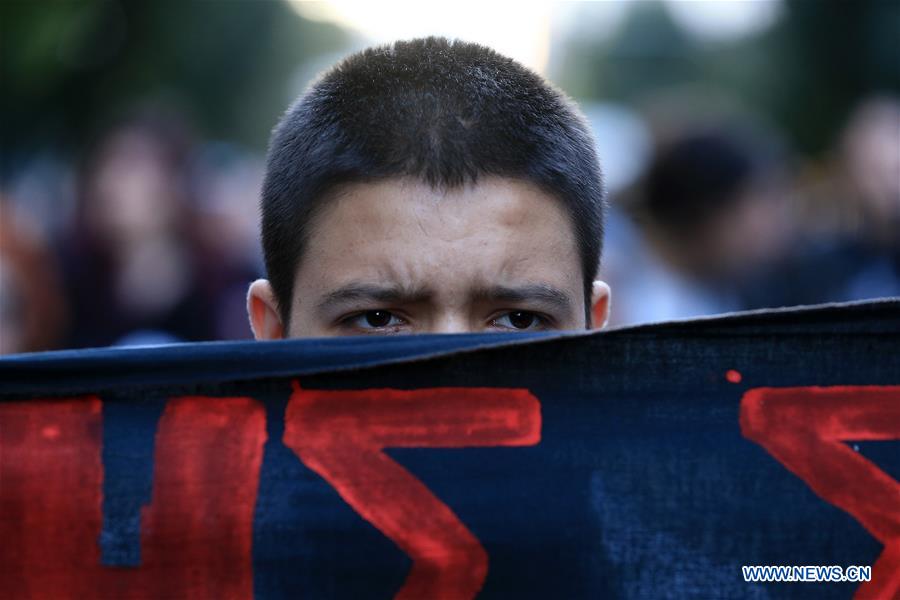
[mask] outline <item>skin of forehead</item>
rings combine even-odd
[[[479,286],[548,283],[570,294],[577,311],[584,311],[580,264],[571,221],[561,203],[532,184],[519,180],[491,177],[469,186],[439,191],[419,181],[398,179],[369,183],[348,184],[332,193],[315,219],[305,253],[297,268],[290,330],[307,329],[318,298],[339,287],[356,282],[391,284],[428,289],[440,306],[459,310],[467,303],[469,292]]]

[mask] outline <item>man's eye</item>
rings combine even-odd
[[[405,324],[404,320],[389,311],[383,310],[370,310],[356,315],[346,320],[347,323],[363,330],[382,329],[399,326]]]
[[[493,320],[493,324],[500,328],[520,331],[535,330],[540,329],[546,326],[546,320],[542,317],[534,313],[527,311],[510,311]]]

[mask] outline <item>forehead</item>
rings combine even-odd
[[[562,203],[533,184],[515,179],[487,177],[474,184],[448,190],[437,190],[417,180],[398,179],[345,185],[326,198],[313,224],[297,274],[298,294],[324,292],[332,287],[364,280],[374,283],[394,283],[424,288],[434,292],[459,293],[468,287],[522,282],[526,279],[558,286],[581,286],[581,270],[572,223]]]

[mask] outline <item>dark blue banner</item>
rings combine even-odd
[[[25,355],[0,360],[0,596],[7,598],[523,598],[899,598],[900,585],[900,299],[880,302],[745,314],[584,334],[430,336],[201,344],[141,349],[110,349]],[[763,576],[796,580],[792,584],[748,581]],[[752,568],[787,566],[777,573]]]

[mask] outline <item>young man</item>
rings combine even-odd
[[[610,290],[596,278],[601,250],[604,194],[592,137],[582,116],[566,97],[533,72],[483,46],[431,37],[367,50],[346,59],[319,78],[287,112],[272,134],[262,195],[262,237],[268,280],[256,280],[249,289],[248,310],[256,339],[365,334],[440,333],[582,329],[605,324]]]

